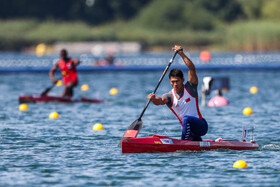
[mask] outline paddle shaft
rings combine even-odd
[[[47,95],[48,92],[54,87],[55,87],[56,83],[57,83],[57,81],[54,83],[43,92],[42,91],[41,96],[46,95]]]
[[[150,98],[143,110],[138,119],[136,120],[129,126],[124,135],[120,141],[118,145],[119,146],[121,146],[123,141],[123,140],[131,138],[135,138],[139,132],[142,127],[142,121],[141,119],[143,115],[151,101],[151,99]],[[154,90],[153,95],[156,92],[166,73],[173,62],[176,55],[177,55],[178,51],[176,50],[168,65],[165,69],[155,89]]]
[[[165,75],[169,68],[173,62],[178,52],[178,50],[176,50],[173,56],[170,60],[168,65],[166,67],[161,77],[160,78],[158,83],[156,87],[153,92],[153,94],[155,94],[157,90]],[[138,119],[138,120],[142,120],[141,119],[145,112],[151,101],[151,99],[149,99],[149,100],[146,104],[146,105],[143,110]]]

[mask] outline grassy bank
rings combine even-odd
[[[9,21],[0,20],[0,38],[1,42],[0,46],[0,50],[21,50],[27,47],[34,46],[39,43],[43,42],[48,44],[52,44],[58,41],[140,41],[143,45],[145,49],[150,49],[167,46],[169,47],[176,43],[195,48],[207,48],[211,50],[236,50],[240,51],[271,50],[278,50],[280,46],[280,25],[270,21],[252,22],[241,22],[226,26],[221,26],[217,29],[209,32],[204,31],[182,30],[167,31],[141,27],[133,23],[125,23],[121,22],[103,25],[97,27],[93,27],[82,22],[63,22],[51,21],[41,22],[34,20],[7,20]]]
[[[250,22],[241,22],[234,24],[230,27],[227,29],[225,45],[227,49],[235,50],[252,51],[260,51],[275,50],[279,50],[280,48],[280,26],[278,22],[268,21],[254,21]]]

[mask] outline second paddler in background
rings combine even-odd
[[[59,68],[60,68],[62,76],[63,83],[65,86],[64,90],[62,94],[62,97],[71,98],[74,94],[73,88],[78,85],[78,76],[76,66],[81,62],[77,59],[68,57],[68,53],[66,49],[62,49],[60,52],[60,60],[54,64],[49,73],[50,78],[53,83],[56,83],[57,81],[54,77],[54,72]]]

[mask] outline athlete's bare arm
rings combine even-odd
[[[184,48],[180,47],[182,46],[176,45],[175,44],[174,48],[179,51],[178,53],[182,58],[185,64],[188,66],[189,70],[188,74],[189,82],[193,83],[191,84],[196,84],[197,86],[198,82],[198,78],[197,76],[195,67],[192,61],[184,54],[183,50],[179,50]]]
[[[79,60],[75,58],[71,58],[71,60],[75,66],[79,65],[80,63],[80,61]]]
[[[163,105],[168,103],[168,99],[165,97],[156,97],[155,94],[150,93],[147,97],[149,99],[151,99],[151,103],[152,102],[156,105]]]
[[[54,77],[54,73],[58,68],[59,66],[57,62],[51,69],[49,72],[49,74],[50,78],[53,83],[56,83],[57,81]]]

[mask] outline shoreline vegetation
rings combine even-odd
[[[134,41],[139,42],[142,46],[144,51],[159,51],[168,49],[176,43],[195,50],[229,51],[279,51],[280,47],[280,26],[279,22],[270,20],[240,21],[228,24],[221,24],[214,29],[207,31],[194,30],[190,29],[170,29],[168,30],[145,27],[132,22],[125,22],[121,21],[104,24],[97,26],[92,26],[84,22],[77,21],[73,22],[47,21],[42,22],[34,19],[10,19],[6,20],[0,20],[1,27],[0,28],[0,51],[23,51],[29,48],[33,48],[40,43],[44,43],[51,46],[57,42],[83,42],[94,41],[98,42],[121,41]]]
[[[108,0],[89,0],[85,1],[69,0],[65,3],[64,1],[49,0],[47,1],[14,0],[12,1],[3,1],[0,7],[0,51],[25,51],[33,48],[40,43],[44,43],[50,47],[58,42],[140,42],[143,51],[160,51],[168,49],[175,44],[179,44],[185,47],[194,50],[229,51],[279,51],[280,47],[280,16],[278,8],[280,5],[280,0],[213,0],[209,1],[201,0],[120,0],[116,1]],[[25,1],[28,6],[22,6]]]

